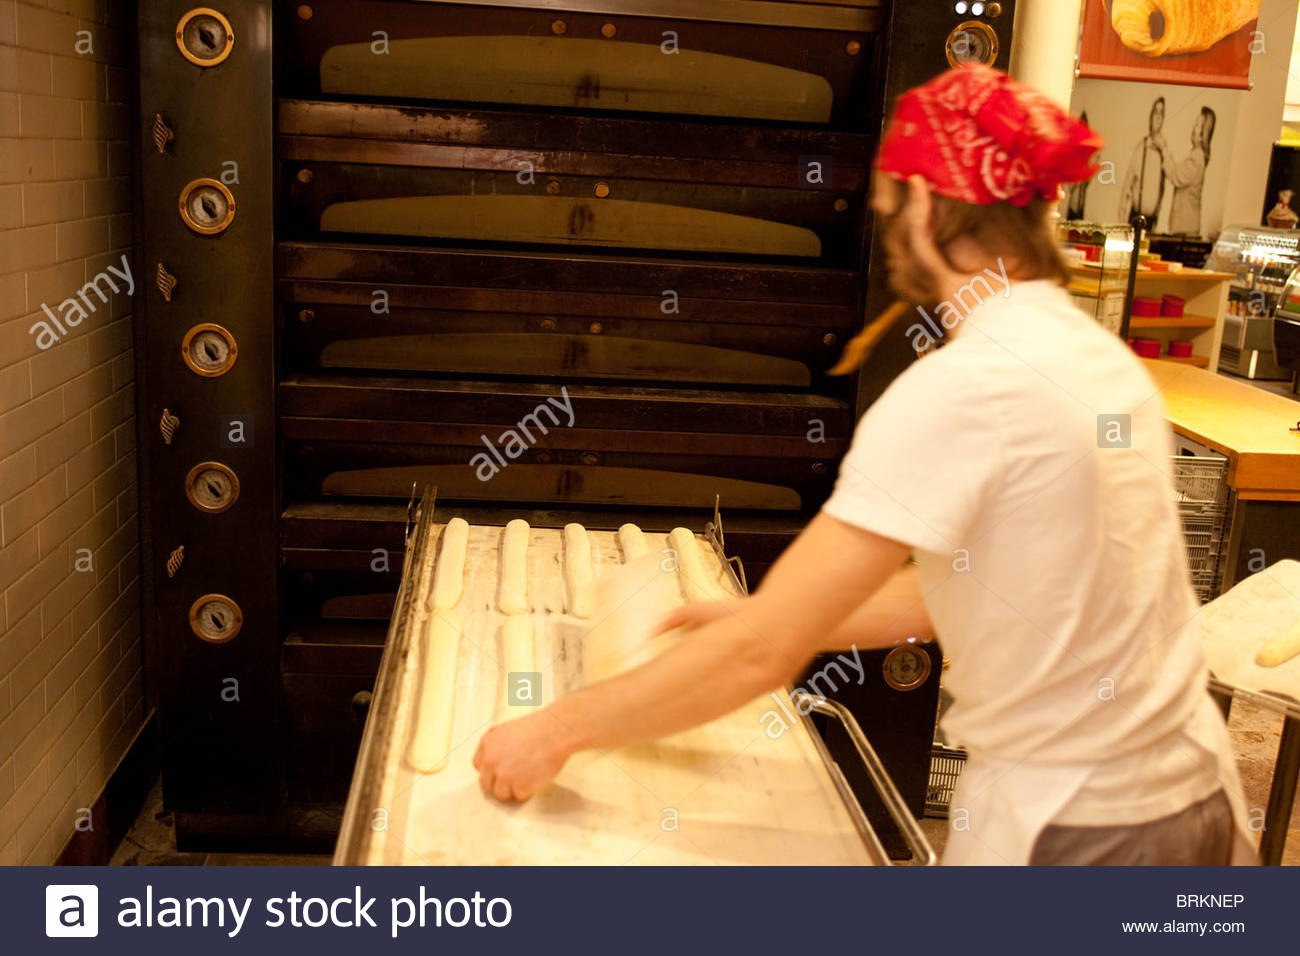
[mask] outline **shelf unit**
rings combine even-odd
[[[1230,288],[1235,276],[1231,273],[1185,268],[1176,272],[1139,269],[1136,280],[1135,296],[1158,299],[1167,294],[1177,295],[1185,300],[1185,314],[1180,317],[1159,316],[1149,317],[1133,316],[1130,321],[1130,333],[1161,340],[1163,352],[1167,353],[1169,341],[1177,338],[1193,342],[1193,356],[1175,359],[1164,353],[1161,359],[1205,368],[1212,372],[1217,370]],[[1068,289],[1075,295],[1093,297],[1105,301],[1118,295],[1121,308],[1127,280],[1126,270],[1073,265]]]

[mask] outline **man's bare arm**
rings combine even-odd
[[[525,799],[555,774],[570,754],[582,749],[614,747],[678,732],[718,717],[792,679],[865,599],[888,581],[911,550],[904,545],[819,514],[783,554],[752,598],[735,604],[735,612],[702,627],[656,659],[625,674],[561,698],[538,714],[494,728],[484,736],[475,759],[483,787],[503,799]]]
[[[935,631],[926,609],[916,567],[907,565],[898,570],[881,588],[851,614],[832,635],[825,650],[838,651],[854,647],[865,649],[889,647],[914,639],[926,641],[935,638]]]

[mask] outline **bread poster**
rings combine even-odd
[[[1248,88],[1251,55],[1263,41],[1257,32],[1261,0],[1085,0],[1083,37],[1080,53],[1079,76],[1242,89]]]

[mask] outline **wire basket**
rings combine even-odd
[[[965,750],[945,746],[936,743],[932,746],[929,776],[927,788],[924,815],[929,817],[948,818],[953,793],[967,757]]]
[[[1217,596],[1220,589],[1220,565],[1223,550],[1228,538],[1230,501],[1227,483],[1228,460],[1220,457],[1174,456],[1172,463],[1174,497],[1182,525],[1192,585],[1203,604]]]

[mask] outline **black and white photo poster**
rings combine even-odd
[[[1128,222],[1138,211],[1147,217],[1150,232],[1206,238],[1217,234],[1222,227],[1229,162],[1235,130],[1235,112],[1242,93],[1216,89],[1103,80],[1079,80],[1072,101],[1073,114],[1087,113],[1090,125],[1104,136],[1106,145],[1099,157],[1100,168],[1089,184],[1082,204],[1083,218],[1103,222]],[[1069,204],[1071,214],[1081,206],[1076,196]]]

